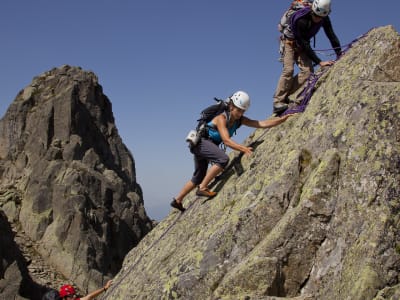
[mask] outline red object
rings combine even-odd
[[[73,286],[69,285],[63,285],[60,289],[59,294],[61,298],[68,296],[71,296],[76,294],[76,292]]]

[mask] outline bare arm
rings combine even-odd
[[[112,280],[109,280],[103,288],[97,290],[92,292],[84,297],[80,298],[82,300],[90,300],[95,298],[103,292],[104,292],[111,286],[112,282]]]
[[[253,120],[246,117],[243,117],[242,120],[242,124],[248,126],[248,127],[261,128],[268,128],[276,126],[284,122],[290,117],[294,115],[295,114],[289,114],[284,116],[271,119],[262,120],[258,121],[259,120]]]
[[[229,134],[228,130],[226,126],[226,119],[225,115],[220,115],[216,117],[215,117],[213,121],[216,125],[217,129],[219,132],[222,140],[225,145],[235,150],[240,151],[246,154],[251,154],[253,149],[252,147],[247,147],[236,142],[232,140]]]

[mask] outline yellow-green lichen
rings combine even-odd
[[[357,300],[372,299],[373,295],[374,297],[382,283],[381,279],[378,273],[372,267],[367,265],[361,271],[357,276],[353,279],[352,288],[349,294],[352,300]]]

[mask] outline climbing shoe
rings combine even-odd
[[[279,115],[281,114],[288,109],[288,105],[283,103],[276,103],[273,107],[273,113]]]
[[[183,203],[178,203],[174,197],[173,200],[170,204],[172,207],[177,209],[181,211],[182,212],[186,211],[185,210],[185,209],[182,204]]]
[[[287,96],[284,100],[283,103],[285,104],[289,104],[295,102],[292,100]]]
[[[204,189],[202,189],[198,188],[196,192],[196,195],[199,196],[207,197],[211,198],[217,195],[217,193],[209,190],[208,188]]]

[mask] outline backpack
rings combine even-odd
[[[310,7],[306,7],[302,9],[298,11],[297,11],[293,14],[292,15],[290,19],[290,29],[294,38],[298,38],[297,20],[303,17],[308,14],[312,11]],[[323,18],[322,21],[317,23],[312,22],[312,24],[308,31],[306,35],[306,38],[310,39],[314,37],[314,48],[315,46],[315,36],[322,26],[323,26],[324,20]]]
[[[294,0],[291,4],[290,6],[285,12],[281,18],[279,25],[278,23],[278,28],[281,33],[281,40],[285,36],[292,39],[294,38],[290,25],[293,14],[301,9],[311,5],[312,1],[310,0]]]
[[[204,109],[200,112],[200,117],[197,122],[196,130],[191,130],[185,140],[190,143],[192,146],[196,145],[200,138],[208,136],[207,125],[213,118],[225,112],[229,120],[229,102],[218,98],[214,97],[214,99],[217,103],[209,106]],[[240,124],[239,122],[237,129],[241,126],[241,120],[239,120]]]
[[[201,131],[206,125],[209,122],[215,117],[220,114],[224,112],[229,112],[229,106],[228,102],[221,99],[219,99],[215,97],[214,100],[218,103],[209,106],[204,109],[200,112],[200,117],[197,121],[198,123],[196,129],[197,131]]]

